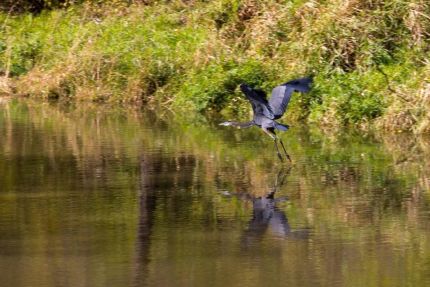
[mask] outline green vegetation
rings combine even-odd
[[[37,14],[28,12],[0,14],[0,93],[11,93],[49,98],[70,98],[119,103],[142,103],[159,104],[173,109],[200,112],[244,113],[248,108],[236,86],[244,81],[270,92],[273,86],[294,77],[312,74],[315,78],[314,90],[310,94],[294,97],[288,117],[292,120],[303,120],[325,126],[338,127],[349,125],[395,131],[412,131],[418,134],[430,132],[430,64],[428,60],[430,48],[430,4],[422,0],[306,1],[302,0],[278,1],[233,0],[199,1],[43,1],[46,9]]]

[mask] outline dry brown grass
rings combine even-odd
[[[384,115],[376,123],[380,129],[388,131],[411,131],[416,134],[430,133],[430,66],[429,63],[422,73],[417,73],[414,75],[410,75],[412,79],[422,78],[417,85],[409,87],[405,85],[398,87],[391,96],[392,100]],[[402,97],[397,96],[402,94]]]
[[[12,93],[11,82],[9,78],[4,76],[2,77],[0,77],[0,96],[2,96],[11,95]]]
[[[6,50],[0,58],[8,74],[13,64],[13,53],[22,49],[24,57],[35,50],[41,53],[36,56],[34,66],[14,79],[19,94],[33,95],[45,98],[51,97],[72,96],[76,99],[126,103],[162,102],[171,107],[179,108],[187,103],[186,109],[203,111],[220,110],[235,99],[235,87],[241,81],[250,81],[268,91],[270,87],[291,77],[316,74],[314,94],[292,101],[291,119],[306,119],[330,128],[352,125],[365,129],[375,126],[385,130],[409,130],[419,133],[430,132],[430,121],[428,117],[428,84],[424,79],[430,75],[425,69],[430,37],[430,5],[424,0],[401,1],[363,0],[346,0],[288,2],[244,0],[222,0],[209,2],[189,1],[175,1],[155,4],[151,7],[137,4],[111,7],[86,4],[79,8],[82,15],[70,16],[71,26],[65,28],[61,20],[68,16],[66,12],[42,16],[47,23],[44,27],[41,19],[31,20],[52,33],[47,37],[27,39],[25,34],[18,36],[12,33],[6,38]],[[73,33],[74,39],[65,45],[61,38],[66,33]],[[38,50],[37,42],[41,40],[54,43]],[[65,30],[58,36],[49,25]],[[378,76],[379,66],[386,72],[385,78]],[[20,45],[28,40],[30,45]]]

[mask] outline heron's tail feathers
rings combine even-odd
[[[290,128],[288,127],[290,126],[282,124],[278,123],[275,123],[275,128],[281,131],[286,131]]]

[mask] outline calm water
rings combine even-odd
[[[115,110],[111,108],[92,106],[69,106],[23,101],[3,101],[0,106],[0,286],[329,286],[430,286],[430,148],[428,139],[414,139],[408,135],[398,135],[387,138],[366,138],[294,127],[282,136],[293,161],[293,166],[279,164],[271,142],[257,129],[237,130],[216,126],[220,120],[191,119],[167,113],[156,116],[150,111]]]

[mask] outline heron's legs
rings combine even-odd
[[[262,130],[267,134],[274,140],[274,144],[277,154],[278,158],[283,162],[282,156],[279,150],[277,142],[279,139],[279,142],[280,142],[284,152],[287,159],[291,162],[291,159],[285,148],[283,143],[281,139],[280,140],[273,131],[263,127]]]
[[[281,162],[283,162],[283,160],[277,144],[277,139],[275,136],[274,141],[274,145],[276,149],[277,155]]]
[[[286,156],[290,163],[291,163],[291,159],[285,148],[283,143],[281,139],[279,139],[280,142]]]
[[[277,155],[281,162],[283,162],[283,160],[277,144],[277,138],[276,134],[272,131],[271,131],[264,127],[262,127],[262,130],[274,140],[274,144],[277,154]]]

